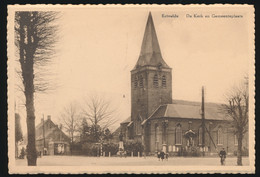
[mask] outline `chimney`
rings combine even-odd
[[[51,120],[51,115],[48,115],[47,118],[49,120]]]

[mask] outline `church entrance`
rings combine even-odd
[[[186,140],[186,142],[185,151],[183,155],[186,156],[196,156],[197,152],[197,147],[195,145],[194,140],[196,136],[196,134],[193,130],[189,129],[191,130],[186,131],[184,135],[184,136]]]

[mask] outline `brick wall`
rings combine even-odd
[[[140,121],[138,119],[140,114],[143,120],[147,118],[162,104],[168,104],[172,103],[172,78],[171,69],[164,70],[160,70],[155,67],[143,67],[143,68],[132,71],[131,76],[131,120],[134,121],[134,135],[137,132],[141,133],[141,131],[137,131],[137,127],[138,125],[140,130]],[[158,87],[155,87],[153,83],[155,73],[158,75]],[[164,75],[166,78],[166,87],[162,87],[162,78]],[[143,79],[143,87],[140,87],[140,80],[141,76]],[[136,79],[138,80],[138,84],[136,84]]]
[[[159,133],[158,131],[159,137],[158,149],[161,150],[162,148],[162,144],[165,143],[167,144],[167,149],[170,150],[169,146],[173,146],[178,147],[178,145],[175,145],[175,133],[177,124],[181,124],[182,132],[182,146],[184,149],[187,144],[187,140],[184,135],[185,132],[189,130],[189,126],[191,126],[191,130],[197,133],[193,140],[195,147],[200,147],[198,136],[199,129],[201,125],[201,120],[197,119],[187,119],[169,118],[168,121],[167,133],[166,138],[164,143],[163,140],[163,119],[158,119],[150,120],[150,129],[148,134],[146,135],[150,137],[149,144],[149,149],[152,154],[157,151],[156,147],[155,136],[155,129],[156,125],[159,125]],[[208,154],[216,154],[216,149],[214,143],[219,151],[223,146],[228,154],[233,155],[237,148],[237,145],[235,145],[235,139],[234,130],[231,124],[230,125],[227,121],[207,120],[205,121],[206,127],[210,133],[211,138],[206,130],[205,137],[205,144],[208,148]],[[223,137],[222,144],[218,144],[217,132],[220,127],[222,129]],[[243,146],[248,149],[248,134],[246,134],[243,140]]]

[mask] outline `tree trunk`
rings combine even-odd
[[[26,93],[26,102],[27,120],[27,129],[28,137],[27,152],[27,156],[28,166],[36,166],[37,156],[35,141],[35,113],[34,108],[33,91],[25,91]]]
[[[24,12],[16,12],[15,16],[15,20],[17,28],[15,28],[17,35],[17,39],[19,51],[20,56],[19,61],[21,65],[22,76],[26,103],[25,102],[26,109],[27,119],[26,117],[27,125],[28,142],[27,147],[27,158],[28,166],[36,166],[37,158],[36,144],[35,135],[35,118],[34,95],[35,90],[34,83],[34,65],[37,60],[42,62],[47,61],[45,55],[51,54],[47,52],[52,51],[52,49],[47,48],[54,43],[49,36],[55,33],[54,32],[49,25],[53,20],[51,20],[53,14],[49,13],[50,17],[47,12],[44,16],[37,12],[32,12],[28,11]],[[39,55],[40,59],[35,57],[35,53],[38,48],[41,51]],[[49,19],[45,18],[46,14]],[[53,19],[55,19],[54,14]]]
[[[243,137],[242,132],[239,132],[238,135],[238,142],[237,157],[237,164],[238,166],[242,166],[242,141]]]
[[[18,142],[15,142],[15,158],[18,158]]]
[[[73,146],[74,138],[72,133],[71,140],[71,148],[70,146],[71,155],[73,155]]]
[[[24,63],[21,63],[22,69],[22,73],[24,81],[23,82],[25,90],[24,92],[25,94],[26,101],[27,123],[28,142],[27,147],[27,156],[28,166],[36,166],[37,156],[35,140],[35,118],[34,97],[34,59],[35,47],[32,41],[32,37],[33,33],[31,23],[31,16],[28,12],[26,15],[25,21],[26,27],[27,25],[26,36],[27,43],[26,45],[23,41],[23,45],[20,47],[26,51],[26,52],[21,53],[25,56],[24,61]]]

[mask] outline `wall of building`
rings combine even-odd
[[[148,68],[144,67],[141,69],[131,73],[131,120],[134,121],[134,133],[136,137],[137,134],[141,135],[141,128],[140,123],[141,125],[142,120],[146,119],[162,104],[168,104],[172,103],[172,82],[171,69],[160,70],[155,67],[150,67]],[[154,76],[156,73],[158,76],[158,87],[154,87]],[[166,78],[166,87],[162,87],[162,78],[164,75]],[[143,87],[140,87],[140,80],[141,76],[143,79]],[[136,84],[136,77],[138,81],[138,84]],[[140,118],[139,115],[141,115],[142,119],[138,120]]]
[[[182,143],[181,147],[185,148],[187,145],[187,140],[184,135],[185,132],[189,130],[190,125],[192,130],[197,134],[193,139],[195,147],[202,147],[199,143],[199,139],[198,135],[201,124],[201,120],[195,119],[181,119],[169,118],[168,121],[168,126],[166,130],[166,134],[164,142],[163,141],[164,136],[163,135],[163,119],[158,119],[150,120],[150,130],[147,136],[150,137],[149,148],[148,148],[152,154],[157,151],[156,147],[155,136],[155,129],[156,125],[159,125],[159,133],[158,131],[159,137],[158,150],[162,150],[163,144],[167,144],[167,151],[178,150],[176,148],[181,146],[175,144],[176,140],[175,141],[176,129],[177,124],[181,124],[182,130]],[[207,130],[205,134],[205,145],[207,148],[207,154],[212,155],[216,154],[220,149],[224,147],[227,152],[232,156],[237,149],[237,145],[235,145],[235,139],[234,130],[230,124],[225,121],[216,121],[212,120],[212,121],[207,120],[205,123],[208,130],[210,132],[211,138],[207,132]],[[223,143],[218,145],[217,132],[220,127],[223,131]],[[243,140],[243,146],[248,149],[248,134],[246,134]],[[217,148],[214,147],[214,142]]]
[[[45,148],[47,148],[47,155],[54,155],[54,147],[55,143],[67,144],[66,145],[66,150],[64,154],[69,154],[69,150],[67,150],[69,146],[70,140],[55,124],[50,121],[47,121],[45,124],[44,131],[45,129]],[[40,137],[43,137],[41,138],[36,140],[36,150],[39,152],[43,152],[44,148],[44,140],[43,135],[42,128],[40,128],[36,130],[36,134]]]
[[[131,75],[131,119],[134,123],[134,136],[136,136],[136,134],[141,134],[141,120],[137,120],[139,119],[139,113],[143,119],[147,117],[148,114],[147,109],[148,111],[147,88],[147,73],[144,71],[139,71],[141,72],[133,73]],[[140,86],[140,77],[144,78],[143,79],[143,87]],[[136,85],[136,78],[138,79],[137,86]]]
[[[148,116],[150,116],[160,105],[165,104],[171,104],[172,102],[172,76],[171,71],[151,70],[152,71],[147,71],[148,87]],[[157,74],[158,76],[158,87],[156,87],[153,85],[154,75]],[[163,87],[162,84],[162,77],[165,76],[166,78],[166,87]]]

